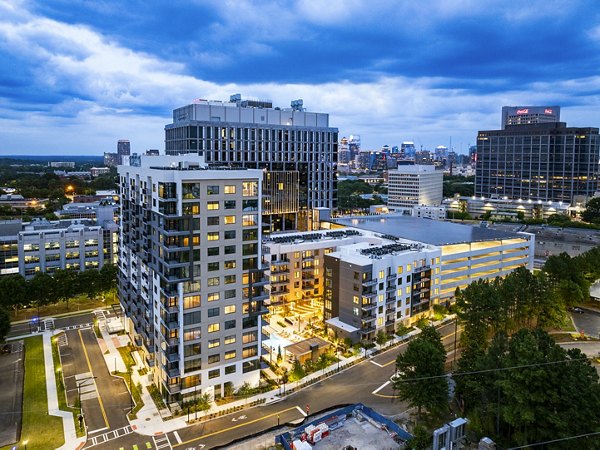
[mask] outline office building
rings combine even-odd
[[[443,172],[430,165],[400,165],[397,169],[388,171],[388,206],[390,209],[409,208],[419,205],[437,206],[441,203],[443,196]]]
[[[90,176],[93,178],[98,177],[98,176],[107,174],[111,171],[109,167],[93,167],[91,168],[90,169]]]
[[[149,156],[159,156],[160,154],[159,150],[157,149],[150,149],[146,150],[146,155]]]
[[[336,176],[338,129],[329,127],[329,114],[306,112],[300,99],[293,101],[290,108],[274,108],[270,101],[244,100],[238,94],[232,96],[229,102],[198,100],[195,103],[173,110],[173,123],[165,126],[167,155],[194,153],[203,155],[208,164],[226,165],[230,167],[251,168],[264,170],[263,185],[263,227],[266,232],[286,230],[309,230],[313,228],[312,213],[315,208],[336,208],[337,181]]]
[[[216,398],[246,382],[255,387],[259,382],[262,303],[267,297],[263,289],[266,281],[262,272],[261,247],[261,203],[263,171],[254,169],[209,168],[198,154],[175,156],[141,156],[139,166],[119,166],[119,190],[121,199],[120,248],[118,288],[119,298],[128,319],[126,328],[140,348],[145,362],[166,402],[191,400],[195,395],[206,394]]]
[[[51,161],[47,163],[49,167],[58,168],[74,168],[75,166],[75,162],[69,161]]]
[[[50,221],[43,219],[38,219],[24,223],[20,220],[0,221],[0,275],[19,274],[29,280],[38,272],[45,272],[50,274],[59,269],[71,269],[81,271],[88,269],[101,269],[103,265],[116,263],[118,242],[117,226],[114,221],[113,206],[98,207],[96,220],[83,219]]]
[[[567,127],[564,122],[549,122],[530,125],[507,125],[504,130],[480,131],[477,138],[477,155],[475,189],[476,196],[483,197],[549,201],[572,203],[576,197],[586,198],[593,195],[598,189],[598,179],[600,147],[598,128]]]
[[[560,106],[503,106],[502,110],[501,129],[506,129],[506,126],[512,125],[535,124],[555,122],[560,122]]]
[[[481,218],[485,215],[489,215],[490,220],[496,219],[500,220],[507,219],[519,220],[524,219],[533,219],[537,220],[548,219],[551,215],[560,214],[570,215],[573,209],[569,203],[563,202],[547,202],[517,199],[517,200],[505,198],[500,199],[496,198],[487,198],[472,196],[473,197],[456,195],[452,198],[444,199],[443,203],[448,209],[448,217],[452,218],[454,213],[466,212],[474,218]]]
[[[117,153],[109,152],[104,152],[103,161],[103,165],[110,168],[111,167],[115,167],[119,165],[119,156]]]
[[[124,160],[124,157],[127,156],[131,155],[131,149],[130,142],[129,140],[121,139],[123,140],[118,140],[117,145],[118,164],[123,164]]]

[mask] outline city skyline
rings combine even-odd
[[[363,1],[340,2],[297,1],[290,4],[238,2],[203,2],[160,5],[133,2],[125,9],[116,1],[97,3],[56,1],[50,5],[29,0],[10,0],[0,5],[0,80],[0,125],[3,135],[0,154],[100,154],[115,151],[117,139],[130,139],[133,152],[142,153],[148,148],[164,148],[164,126],[170,122],[170,112],[196,98],[225,99],[237,92],[246,97],[271,98],[275,106],[288,107],[290,98],[303,98],[308,111],[329,113],[331,125],[340,129],[340,137],[359,134],[364,149],[375,149],[409,140],[428,149],[451,143],[456,152],[466,153],[481,129],[500,129],[500,107],[508,105],[546,104],[561,105],[563,120],[574,126],[599,126],[595,110],[600,82],[597,67],[600,28],[592,11],[599,9],[593,2],[532,2],[518,8],[502,2],[432,1],[423,4],[380,2],[374,7]]]

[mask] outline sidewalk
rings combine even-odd
[[[51,339],[55,332],[43,332],[43,342],[45,369],[45,373],[49,414],[55,416],[61,417],[63,422],[63,429],[65,441],[64,445],[57,450],[70,450],[78,448],[84,444],[87,438],[85,437],[77,438],[74,420],[71,412],[63,411],[59,409],[58,397],[55,374],[55,369],[52,354],[52,346]]]

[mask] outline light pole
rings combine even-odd
[[[24,440],[23,442],[25,450],[27,449],[27,446],[28,440]]]

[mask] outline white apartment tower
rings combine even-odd
[[[443,197],[443,175],[442,171],[436,170],[434,165],[409,165],[405,166],[400,166],[395,170],[388,171],[388,207],[397,209],[408,208],[419,205],[436,206],[441,204]]]
[[[261,194],[263,175],[261,170],[216,168],[208,169],[199,155],[167,156],[143,156],[139,166],[119,166],[119,184],[121,203],[120,235],[121,239],[118,288],[120,301],[127,317],[127,330],[141,347],[146,363],[153,373],[156,384],[167,401],[186,401],[197,395],[207,393],[215,397],[223,396],[228,387],[234,389],[245,382],[257,387],[259,380],[262,303],[264,299],[261,250]]]
[[[165,126],[166,155],[194,153],[204,155],[206,163],[263,170],[263,226],[265,232],[292,230],[310,230],[314,228],[312,215],[315,208],[337,208],[337,174],[338,130],[329,126],[329,114],[309,112],[303,108],[302,100],[291,101],[291,108],[274,107],[270,101],[242,100],[240,94],[232,95],[229,102],[198,100],[189,105],[173,110],[173,123]]]

